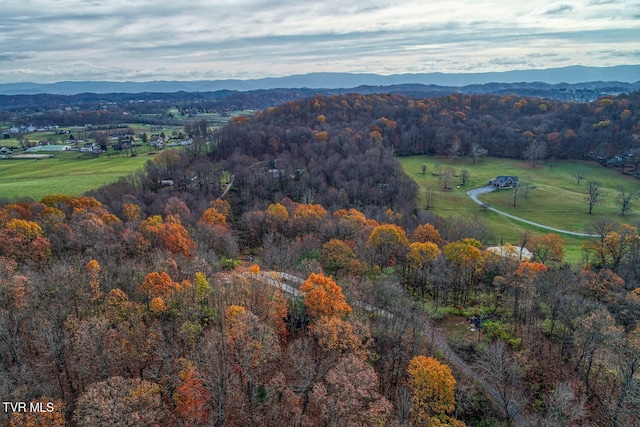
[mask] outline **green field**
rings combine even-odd
[[[93,158],[89,155],[77,152],[55,153],[55,158],[36,160],[0,160],[0,197],[12,200],[27,198],[39,200],[46,195],[59,193],[73,195],[78,195],[116,181],[120,177],[131,174],[142,168],[147,161],[153,157],[150,146],[136,147],[138,155],[134,157],[126,157],[112,151],[97,158]],[[192,116],[180,116],[178,110],[171,111],[186,123],[200,119],[206,119],[210,128],[218,128],[235,116],[240,115],[250,115],[254,112],[249,110],[232,112],[228,117],[215,113]],[[155,126],[138,123],[126,123],[135,131],[138,141],[143,132],[150,134],[163,132],[169,137],[183,130],[184,126]],[[55,130],[35,132],[23,136],[31,142],[50,140],[60,143],[68,139],[69,134],[57,134]],[[92,129],[75,128],[59,128],[77,136],[85,133],[89,134]],[[20,143],[15,137],[1,141],[0,146],[19,147]],[[8,128],[8,123],[2,124]],[[166,149],[179,149],[179,147]]]
[[[25,197],[40,200],[44,195],[59,194],[79,195],[89,190],[114,182],[120,177],[133,173],[142,168],[145,163],[154,156],[146,147],[139,147],[137,157],[111,156],[103,155],[97,158],[92,158],[88,155],[77,152],[69,152],[56,154],[55,158],[36,160],[0,160],[0,198],[7,198],[13,200]]]
[[[495,241],[490,243],[508,242],[517,244],[523,232],[529,230],[540,233],[549,233],[550,231],[527,225],[484,209],[469,198],[465,192],[470,189],[486,185],[488,180],[500,175],[517,175],[523,185],[531,186],[526,199],[522,187],[515,208],[513,204],[513,193],[511,189],[499,190],[481,197],[482,201],[500,210],[531,221],[556,228],[579,232],[583,232],[593,220],[605,217],[622,223],[637,224],[640,220],[640,201],[635,201],[636,208],[624,216],[620,215],[617,200],[622,185],[626,192],[640,191],[640,181],[592,162],[558,161],[533,167],[528,163],[521,160],[485,158],[473,165],[471,159],[452,160],[447,158],[437,158],[425,156],[398,157],[406,173],[420,185],[419,206],[425,208],[425,188],[436,188],[436,198],[432,212],[445,218],[465,215],[470,217],[479,216],[484,219],[493,233]],[[595,207],[592,215],[588,215],[588,205],[586,199],[588,180],[599,181],[604,203]],[[578,263],[581,259],[580,245],[583,239],[562,234],[566,244],[566,261]],[[450,185],[451,189],[443,191],[439,176],[433,176],[437,164],[441,170],[449,166],[455,170],[455,176]],[[462,169],[469,170],[470,178],[466,185],[458,187]],[[581,168],[584,172],[585,178],[579,186],[572,174]],[[422,164],[427,166],[426,174],[422,173]]]

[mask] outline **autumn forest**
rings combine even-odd
[[[5,403],[42,402],[42,411],[1,410],[0,419],[7,426],[624,426],[640,426],[640,226],[604,219],[593,221],[592,236],[583,240],[584,263],[567,265],[561,235],[524,232],[521,242],[534,256],[525,260],[516,246],[506,245],[502,252],[487,250],[490,232],[479,217],[440,218],[417,205],[417,184],[403,172],[395,156],[411,155],[524,158],[597,160],[623,154],[631,159],[622,171],[633,175],[640,167],[640,93],[604,97],[593,103],[566,103],[539,98],[453,94],[441,98],[417,99],[392,94],[316,96],[236,117],[220,129],[211,129],[204,120],[184,127],[195,143],[179,150],[163,150],[145,165],[144,170],[82,196],[52,194],[40,200],[2,200],[0,211],[0,399]]]

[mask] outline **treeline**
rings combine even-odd
[[[485,148],[490,156],[523,158],[528,147],[535,143],[545,143],[548,157],[581,159],[625,153],[638,148],[640,113],[639,104],[640,92],[614,97],[605,97],[591,103],[565,103],[539,98],[523,98],[511,96],[453,94],[447,97],[416,99],[393,95],[370,95],[318,96],[309,100],[294,102],[265,111],[253,119],[257,130],[264,132],[267,138],[275,137],[283,144],[272,148],[274,155],[287,150],[290,133],[309,128],[317,138],[336,143],[351,138],[381,142],[385,148],[392,148],[396,155],[428,154],[451,156],[453,146],[462,155],[470,155],[474,146]],[[227,128],[224,132],[231,133],[233,129]]]
[[[397,155],[422,154],[450,155],[452,147],[461,147],[461,153],[468,155],[474,146],[484,147],[492,157],[523,157],[528,146],[537,143],[546,143],[548,157],[578,159],[618,155],[638,148],[639,139],[638,92],[612,96],[604,96],[593,102],[560,101],[556,98],[528,96],[530,87],[518,87],[513,91],[520,95],[505,95],[509,88],[499,85],[486,85],[482,87],[469,87],[469,92],[444,95],[442,89],[416,85],[404,85],[386,88],[374,87],[358,87],[358,93],[371,93],[366,95],[344,94],[347,90],[280,89],[244,92],[226,91],[194,93],[180,92],[174,93],[47,95],[0,96],[0,111],[4,120],[13,124],[56,125],[73,125],[119,123],[133,120],[144,123],[174,125],[182,123],[168,112],[175,108],[183,115],[251,109],[273,109],[270,121],[277,126],[285,127],[298,126],[326,131],[347,126],[366,139],[371,131],[384,132],[385,146],[393,147]],[[376,120],[385,118],[396,124],[395,128],[388,128]],[[314,120],[319,114],[328,119],[321,125]],[[292,102],[291,106],[272,108],[285,102]],[[388,89],[388,96],[372,93]],[[308,102],[316,94],[315,100]]]

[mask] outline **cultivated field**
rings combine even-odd
[[[471,218],[478,216],[485,220],[493,232],[496,243],[504,242],[517,243],[524,230],[530,230],[539,233],[549,233],[547,231],[512,220],[485,209],[473,202],[465,193],[470,189],[486,185],[488,180],[500,175],[517,175],[522,185],[515,208],[513,204],[513,189],[499,190],[481,197],[482,201],[500,210],[531,221],[561,229],[583,232],[593,220],[605,217],[622,223],[635,224],[640,223],[640,201],[635,202],[636,209],[622,217],[617,199],[622,186],[626,192],[640,191],[640,181],[592,162],[560,161],[539,164],[535,168],[523,160],[483,158],[475,166],[470,159],[454,160],[424,156],[398,157],[406,173],[417,181],[420,187],[419,207],[425,208],[426,188],[435,189],[436,199],[431,212],[444,217],[467,216]],[[604,203],[595,207],[592,215],[588,215],[587,184],[588,180],[599,181]],[[562,234],[566,243],[567,261],[576,262],[581,260],[580,246],[583,239]],[[443,191],[441,177],[433,176],[438,164],[440,172],[449,166],[456,171],[449,190]],[[470,177],[466,185],[459,186],[462,169],[468,170]],[[573,175],[581,169],[585,177],[579,185]],[[530,188],[525,199],[525,185]],[[422,165],[426,165],[426,173],[422,174]]]

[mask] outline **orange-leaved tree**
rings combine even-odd
[[[155,244],[160,244],[173,254],[182,254],[187,257],[191,257],[194,249],[198,246],[192,239],[187,230],[181,224],[177,218],[169,216],[164,222],[159,214],[148,218],[140,224],[140,230],[145,237]]]
[[[478,281],[484,265],[484,258],[481,249],[482,245],[476,239],[463,239],[463,240],[450,243],[444,246],[443,253],[450,266],[453,273],[453,279],[451,289],[454,293],[454,303],[459,304],[466,304],[466,299],[472,288]]]
[[[202,215],[199,220],[200,223],[210,225],[208,226],[225,225],[226,223],[226,219],[225,215],[221,213],[215,208],[211,207],[204,211]]]
[[[232,305],[228,307],[225,313],[225,326],[227,349],[227,357],[233,371],[237,376],[237,385],[240,389],[240,393],[231,393],[234,399],[243,401],[235,403],[243,407],[243,413],[246,419],[242,420],[242,425],[255,425],[256,410],[260,402],[260,398],[256,392],[260,386],[266,382],[267,373],[272,372],[273,368],[270,364],[281,357],[281,349],[274,331],[260,320],[256,315],[241,306]]]
[[[399,261],[403,261],[409,249],[409,241],[403,228],[394,224],[383,224],[376,227],[371,233],[366,243],[367,246],[373,253],[374,262],[383,267],[394,265]]]
[[[279,203],[275,203],[268,206],[266,213],[266,219],[269,226],[281,229],[284,225],[289,219],[289,213],[284,205]]]
[[[317,228],[328,213],[320,204],[299,204],[295,210],[294,215],[294,221],[296,222],[296,226],[300,232],[305,231],[309,231]]]
[[[29,261],[41,265],[47,262],[51,254],[50,243],[48,238],[42,236],[43,232],[41,227],[36,223],[32,221],[16,219],[15,218],[10,220],[6,223],[4,228],[0,228],[0,255],[20,261]]]
[[[152,298],[158,297],[165,298],[171,295],[172,293],[181,291],[186,287],[191,287],[191,284],[187,281],[183,281],[182,283],[174,282],[172,278],[165,272],[160,273],[156,272],[153,272],[146,275],[144,281],[139,287],[139,291],[146,294]]]
[[[210,415],[210,411],[207,405],[210,399],[210,395],[206,388],[201,374],[193,363],[185,359],[179,359],[184,366],[179,375],[179,379],[174,396],[174,400],[176,405],[176,412],[190,425],[207,425],[208,420]]]
[[[434,243],[437,245],[443,241],[439,232],[432,224],[426,223],[417,227],[413,234],[412,239],[415,242],[422,242],[424,243],[429,242]]]
[[[547,266],[541,263],[525,261],[519,264],[515,272],[514,298],[513,316],[517,323],[520,316],[520,299],[522,299],[530,304],[533,296],[533,284],[537,282],[538,278],[545,274],[548,270]],[[530,307],[525,307],[525,309],[530,309]]]
[[[317,318],[324,316],[335,316],[339,317],[351,313],[351,308],[342,292],[342,288],[330,277],[320,274],[312,273],[302,285],[300,290],[304,295],[304,303],[309,314]]]
[[[408,368],[408,380],[412,403],[411,412],[412,426],[445,426],[460,427],[465,425],[461,422],[449,415],[455,410],[455,388],[456,382],[449,367],[433,358],[420,355],[410,360]]]
[[[12,230],[16,231],[20,233],[28,239],[33,240],[43,235],[43,231],[39,224],[35,222],[18,219],[13,219],[6,224],[6,228]]]
[[[328,272],[335,273],[346,270],[350,267],[352,261],[356,260],[357,257],[352,248],[345,242],[339,239],[334,238],[324,244],[321,251],[321,261],[322,265]]]
[[[441,252],[437,245],[431,242],[415,242],[410,244],[410,250],[408,256],[408,266],[412,269],[419,270],[425,267],[426,264],[438,258]]]
[[[210,207],[215,208],[218,212],[222,214],[227,218],[230,216],[231,212],[231,206],[229,202],[225,200],[220,199],[216,199],[210,203]]]
[[[370,341],[370,337],[366,335],[366,331],[356,331],[353,324],[336,317],[331,317],[323,316],[309,327],[310,333],[316,340],[321,350],[326,354],[333,354],[338,355],[353,354],[362,359],[366,360],[368,356],[368,345]]]
[[[431,242],[414,242],[410,244],[410,249],[407,257],[406,270],[406,283],[417,291],[423,296],[429,287],[435,284],[433,271],[435,262],[439,257],[441,252],[437,245]],[[433,295],[437,300],[438,294],[434,286],[434,291]]]
[[[92,294],[92,299],[97,299],[101,297],[100,284],[99,279],[101,271],[101,267],[98,261],[93,259],[87,263],[85,267],[88,276],[90,289]]]
[[[142,216],[142,209],[138,205],[130,203],[126,203],[122,205],[122,212],[124,219],[128,222],[132,222],[140,220]]]
[[[528,246],[533,254],[536,260],[544,264],[551,265],[559,265],[562,263],[564,256],[564,239],[560,236],[553,233],[541,235],[534,234],[531,238]]]

